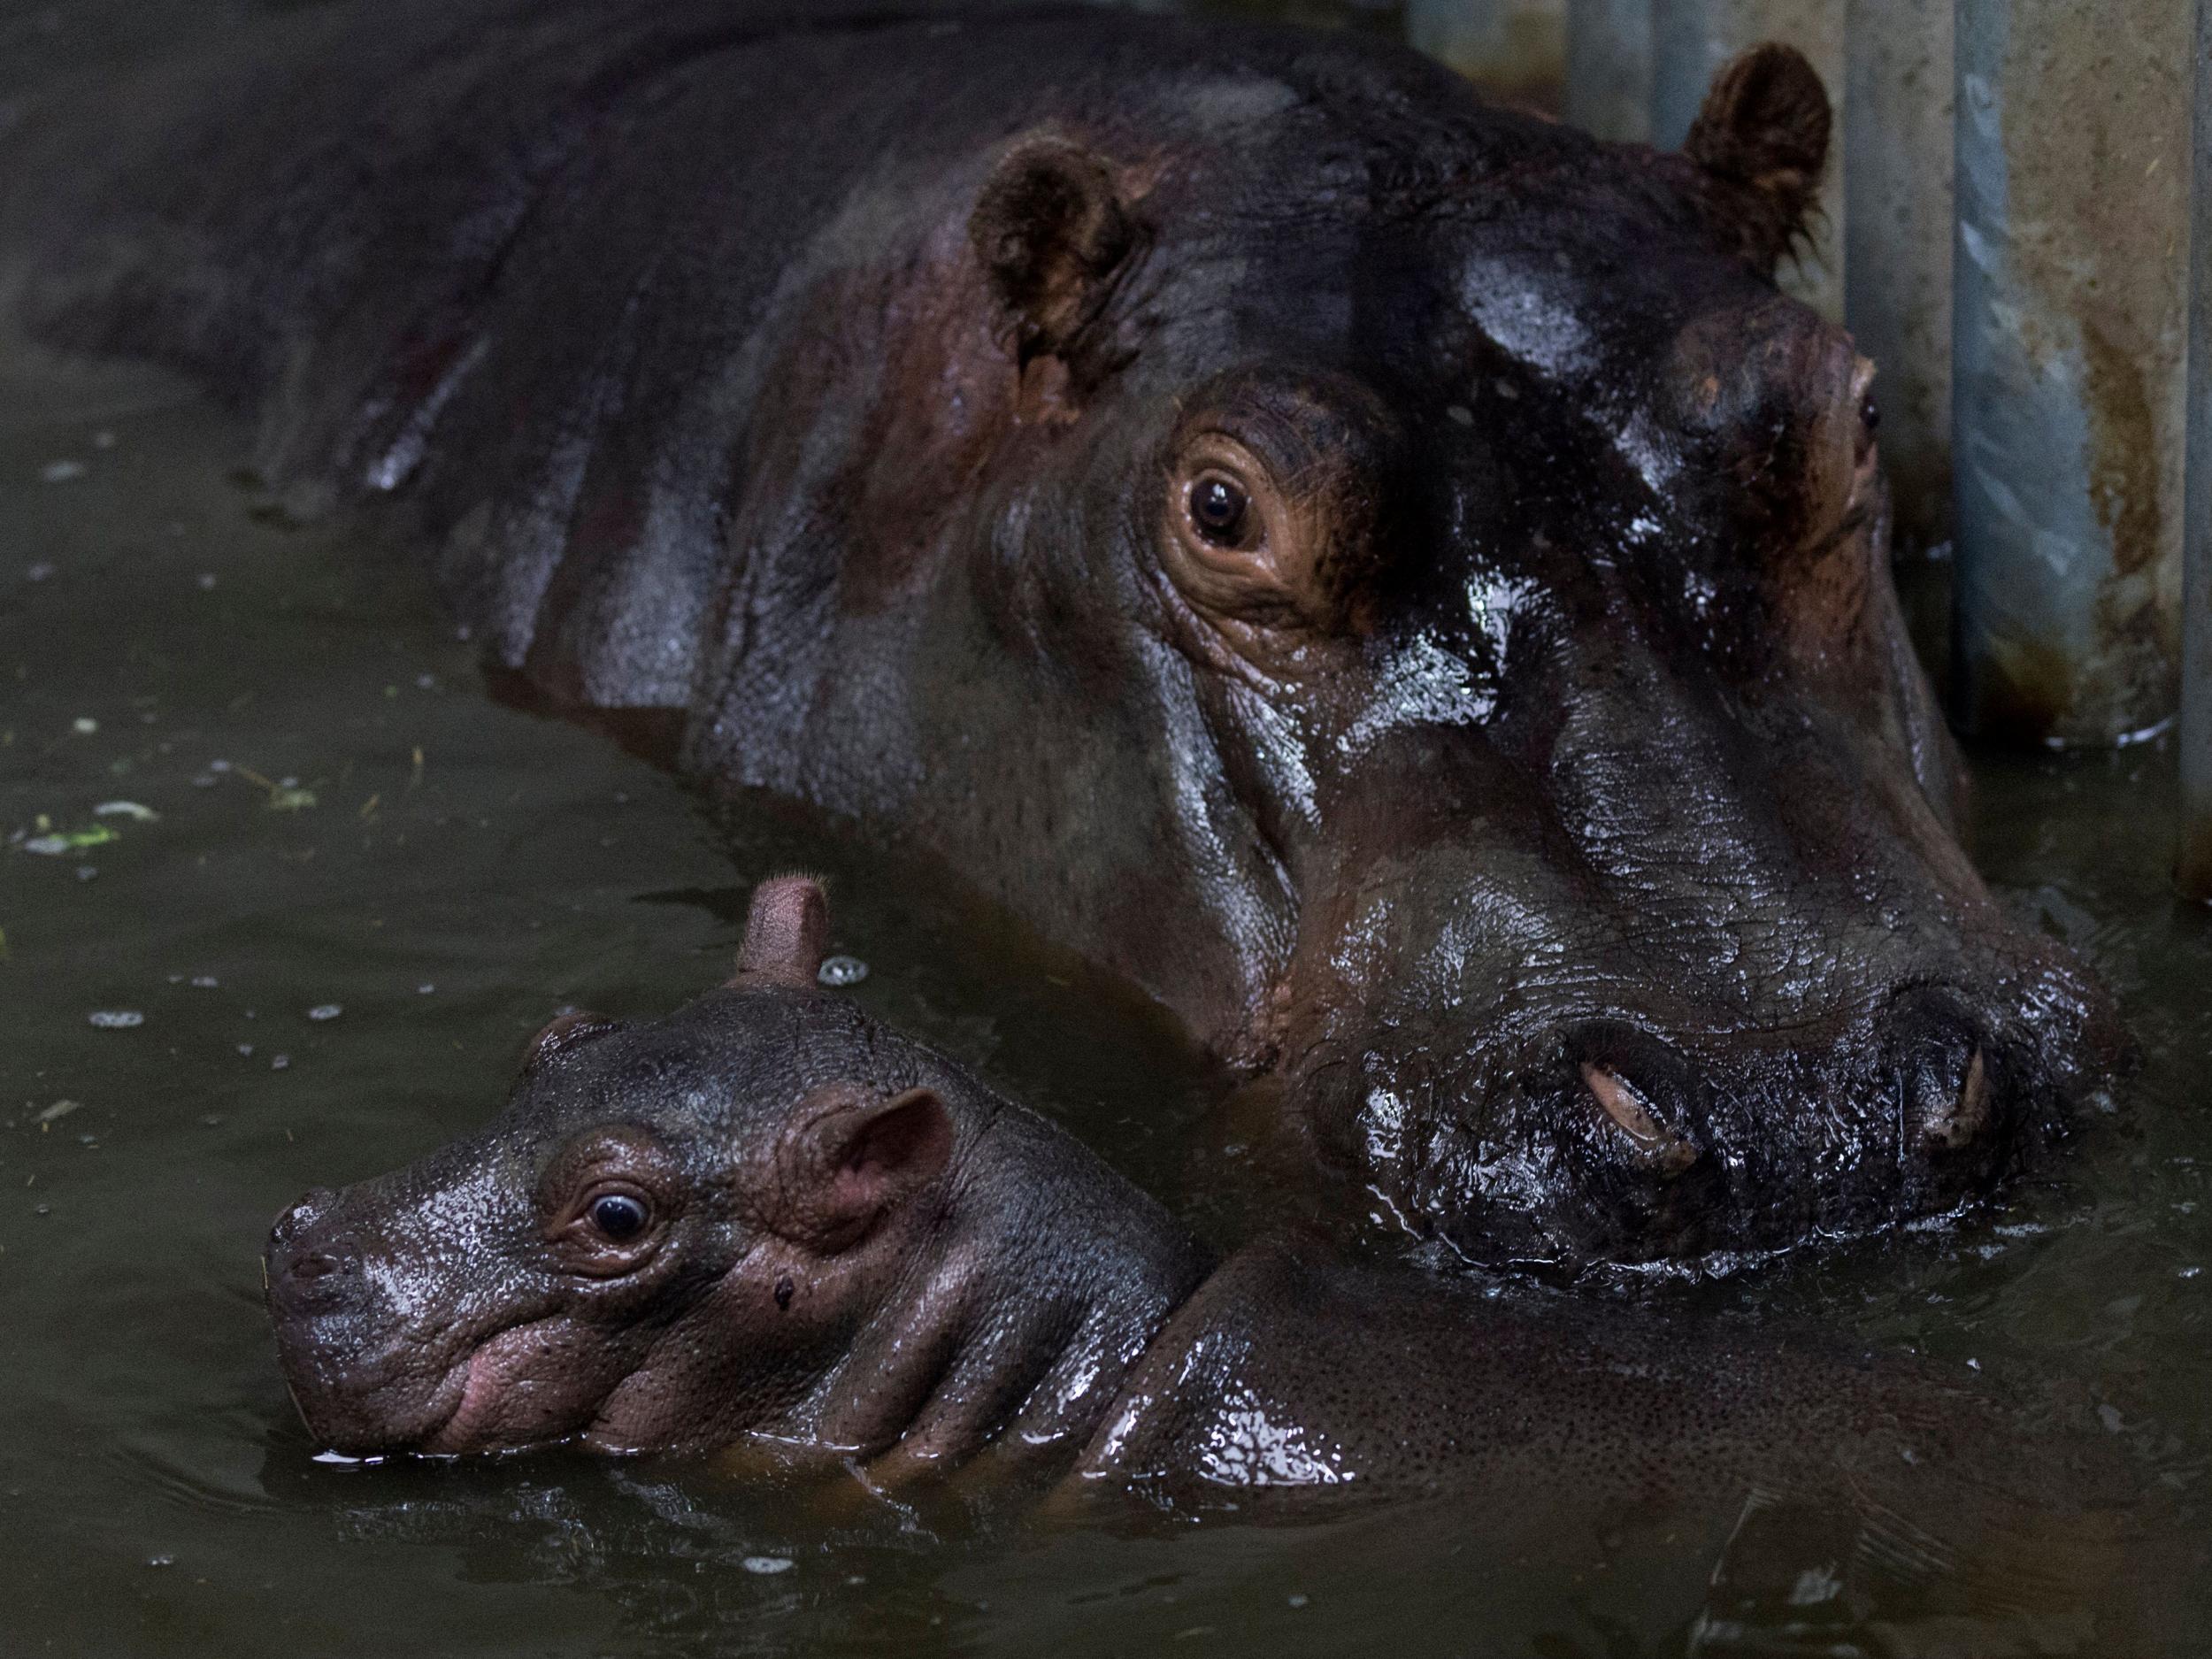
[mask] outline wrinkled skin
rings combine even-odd
[[[1994,905],[1956,841],[1962,776],[1898,618],[1866,362],[1770,280],[1825,159],[1827,102],[1801,59],[1775,48],[1724,71],[1684,155],[1655,155],[1492,108],[1438,67],[1374,42],[1034,8],[444,4],[316,10],[132,93],[132,120],[79,89],[31,108],[1,160],[0,229],[31,325],[48,341],[180,363],[263,413],[263,466],[300,501],[388,495],[429,542],[458,616],[532,694],[578,709],[667,711],[687,769],[860,817],[936,853],[1033,929],[1141,983],[1239,1068],[1292,1144],[1343,1177],[1353,1203],[1472,1256],[1578,1260],[1778,1248],[1943,1210],[1982,1194],[2062,1128],[2118,1052],[2112,1015],[2078,964]]]
[[[738,977],[668,1019],[634,1027],[571,1014],[540,1033],[508,1107],[486,1129],[390,1176],[305,1198],[277,1223],[266,1258],[269,1301],[293,1397],[317,1438],[347,1453],[482,1451],[578,1438],[599,1450],[710,1449],[757,1435],[860,1458],[886,1481],[992,1447],[1002,1462],[1068,1457],[1088,1435],[1130,1362],[1202,1274],[1205,1258],[1158,1208],[1037,1118],[814,986],[823,936],[819,890],[796,879],[763,888]]]
[[[2113,1573],[2122,1543],[2110,1518],[2140,1498],[2108,1434],[2073,1425],[2049,1399],[1943,1368],[1478,1279],[1334,1264],[1302,1245],[1263,1241],[1216,1267],[1177,1225],[1070,1138],[813,983],[825,932],[818,888],[788,877],[757,895],[738,977],[666,1019],[630,1026],[569,1015],[540,1034],[509,1106],[487,1128],[393,1175],[306,1199],[276,1224],[268,1251],[269,1300],[287,1377],[313,1434],[352,1454],[479,1452],[578,1439],[595,1450],[719,1450],[739,1470],[753,1453],[885,1493],[1057,1490],[1059,1506],[1131,1493],[1174,1506],[1233,1500],[1246,1517],[1417,1493],[1551,1493],[1565,1529],[1702,1532],[1740,1574],[1766,1534],[1816,1530],[1843,1579],[1819,1622],[1903,1587],[1923,1609],[1963,1595],[2014,1551],[2032,1564],[1994,1574],[2004,1616],[2029,1620]],[[1523,1552],[1535,1544],[1521,1504],[1502,1503],[1490,1525]]]

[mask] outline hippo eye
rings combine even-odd
[[[646,1206],[638,1199],[626,1194],[611,1193],[597,1197],[591,1205],[588,1213],[593,1226],[608,1240],[618,1243],[628,1241],[644,1231],[649,1218]]]
[[[1187,496],[1187,510],[1194,529],[1202,539],[1217,547],[1233,548],[1243,545],[1250,509],[1249,496],[1237,482],[1219,472],[1206,472],[1192,482]]]

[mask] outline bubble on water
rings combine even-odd
[[[206,788],[216,787],[220,780],[212,772],[203,772],[194,776],[190,781],[195,787]]]
[[[147,1567],[158,1569],[174,1566],[174,1556],[167,1554],[157,1554],[150,1556],[146,1563]]]
[[[416,987],[418,995],[427,995],[434,994],[436,988],[434,983],[424,982]]]
[[[869,967],[864,962],[854,956],[839,955],[830,956],[823,962],[818,972],[818,979],[823,985],[833,987],[849,987],[859,983],[868,976]]]
[[[196,578],[196,586],[203,590],[211,590],[217,586],[217,578],[213,572],[202,572]]]
[[[96,867],[89,865],[81,865],[76,867],[74,873],[79,881],[88,881],[96,879],[98,873]]]
[[[26,580],[33,583],[41,582],[50,579],[57,572],[58,566],[51,561],[38,561],[28,565],[24,572]]]
[[[93,735],[99,730],[97,720],[90,717],[81,716],[74,718],[72,723],[72,731],[79,735]]]
[[[757,1574],[767,1575],[778,1574],[792,1569],[796,1563],[793,1559],[780,1556],[755,1555],[744,1558],[741,1564],[746,1571]]]
[[[92,441],[95,448],[103,450],[111,449],[115,447],[117,441],[116,434],[111,430],[103,429],[95,433]]]
[[[327,1021],[339,1018],[343,1011],[342,1005],[334,1003],[325,1003],[308,1009],[306,1016],[311,1021]]]
[[[254,1053],[254,1045],[248,1043],[236,1044],[236,1052],[242,1056],[250,1057]]]
[[[417,687],[426,691],[434,689],[436,683],[434,676],[427,672],[418,674],[414,682]]]
[[[1286,1599],[1288,1606],[1294,1609],[1302,1609],[1309,1605],[1310,1597],[1303,1594],[1292,1594]]]
[[[207,772],[218,774],[225,773],[232,770],[232,764],[226,759],[218,758],[208,761],[206,768]]]
[[[136,1027],[143,1024],[144,1017],[142,1011],[127,1010],[95,1010],[88,1015],[88,1022],[96,1028],[107,1029],[126,1029]]]
[[[287,1054],[280,1053],[273,1056],[271,1063],[271,1069],[279,1071],[288,1069],[290,1063],[290,1056]]]
[[[49,463],[42,468],[40,475],[42,481],[49,483],[65,482],[82,476],[88,469],[81,461],[64,458]]]
[[[208,974],[194,975],[189,981],[191,987],[203,989],[218,988],[219,981],[215,976]]]

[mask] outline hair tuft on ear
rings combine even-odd
[[[1826,90],[1812,65],[1793,47],[1770,42],[1751,48],[1724,65],[1717,73],[1683,146],[1683,154],[1728,194],[1719,215],[1746,256],[1767,270],[1803,234],[1814,207],[1831,146],[1832,111]]]

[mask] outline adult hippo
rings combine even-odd
[[[1480,1256],[1644,1258],[1841,1234],[1958,1204],[2051,1135],[2110,1060],[2110,1019],[2080,968],[1996,907],[1956,843],[1962,772],[1898,620],[1866,362],[1770,281],[1824,165],[1829,104],[1801,58],[1766,47],[1724,70],[1682,154],[1617,146],[1483,102],[1440,67],[1370,40],[1147,19],[1079,7],[389,0],[307,9],[120,88],[65,88],[19,111],[0,219],[24,317],[50,342],[180,364],[262,417],[261,469],[302,500],[389,495],[489,657],[567,707],[678,715],[682,765],[718,786],[776,790],[893,831],[941,857],[1038,933],[1136,980],[1279,1103],[1279,1119],[1409,1229]]]

